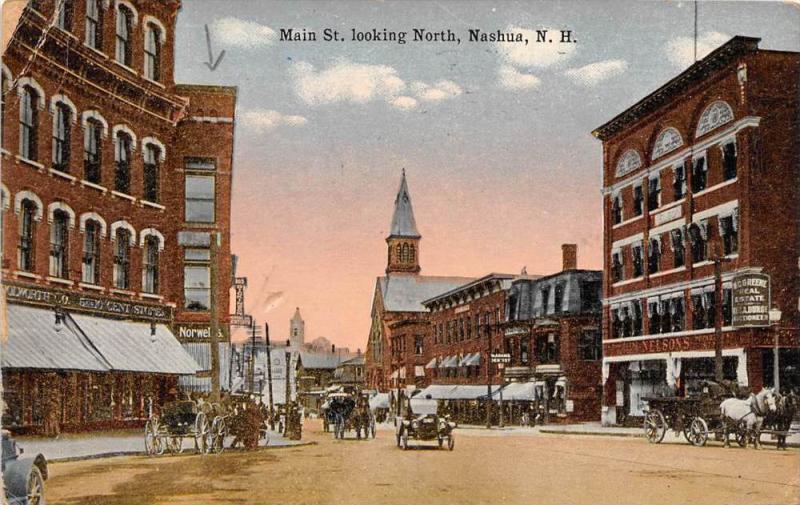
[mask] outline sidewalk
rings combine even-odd
[[[145,454],[144,447],[144,438],[142,430],[120,430],[89,433],[71,434],[63,434],[57,438],[33,437],[15,437],[17,444],[25,450],[25,454],[42,454],[50,461],[62,461],[88,459],[117,456]],[[269,444],[264,446],[264,441],[260,442],[261,447],[288,447],[308,444],[309,442],[288,440],[276,432],[269,432]],[[186,438],[183,442],[184,453],[189,454],[195,453],[194,448],[194,439]],[[233,437],[227,437],[225,441],[225,451],[228,451]]]

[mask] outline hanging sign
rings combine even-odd
[[[737,327],[760,327],[769,325],[770,293],[770,277],[765,274],[755,273],[739,274],[732,281],[732,326]]]

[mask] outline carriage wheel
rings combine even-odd
[[[213,419],[209,435],[209,452],[216,454],[221,454],[224,450],[224,439],[227,433],[227,428],[224,419],[218,416]]]
[[[194,427],[195,448],[202,454],[208,453],[209,449],[209,428],[208,419],[203,411],[197,413],[195,420]]]
[[[158,417],[152,416],[147,420],[145,427],[145,440],[144,438],[146,454],[152,456],[163,453],[163,447],[158,432]]]
[[[26,490],[27,501],[24,502],[29,505],[42,505],[45,503],[44,488],[44,479],[38,466],[33,465],[29,474]]]
[[[644,420],[644,429],[646,437],[650,443],[661,443],[666,433],[667,428],[665,419],[660,410],[656,409],[647,413]]]
[[[700,447],[705,445],[708,439],[708,427],[706,421],[700,417],[695,417],[691,422],[686,433],[685,434],[687,439],[693,446]]]

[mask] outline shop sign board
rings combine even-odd
[[[186,342],[192,341],[195,342],[205,342],[210,340],[211,328],[209,324],[175,324],[175,335],[179,341]],[[226,329],[221,325],[218,329],[218,341],[223,342],[229,341]]]
[[[492,353],[490,356],[491,363],[511,363],[511,355],[507,353]]]
[[[735,276],[732,283],[732,326],[737,327],[760,327],[769,325],[770,293],[770,278],[767,274],[755,273],[748,273]]]

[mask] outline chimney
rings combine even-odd
[[[331,347],[331,353],[334,354],[335,354],[336,348],[335,344],[332,344]]]
[[[577,269],[577,244],[562,244],[562,270],[564,271]]]

